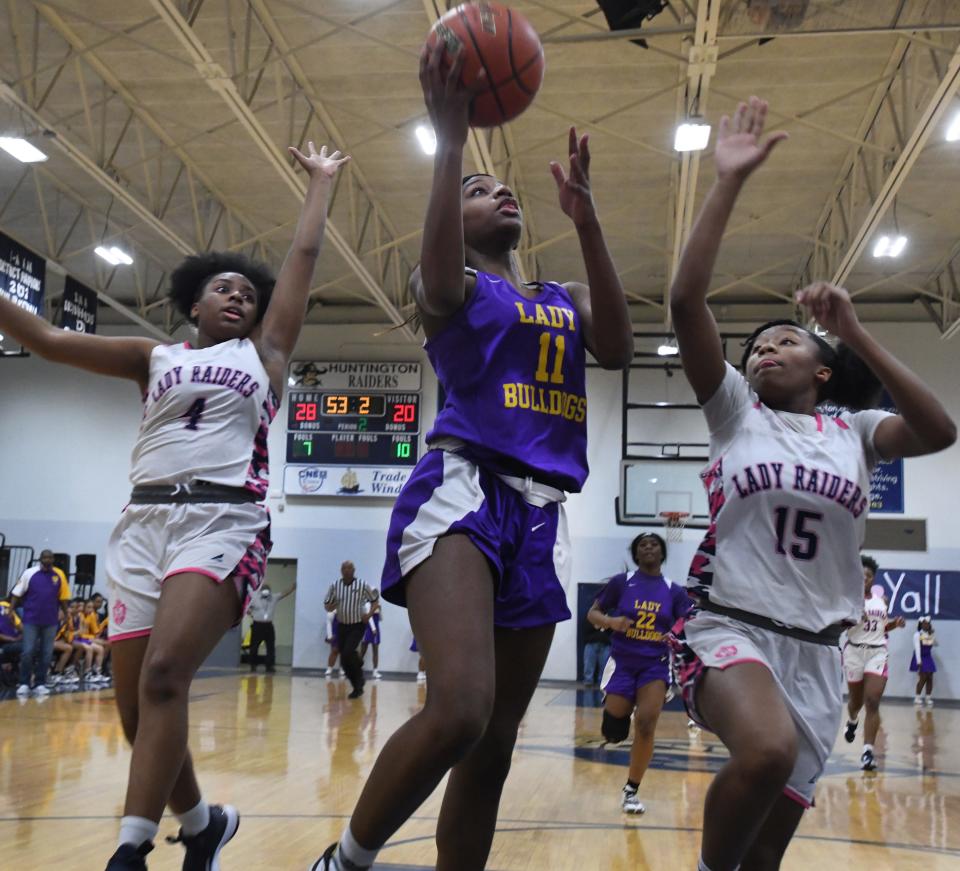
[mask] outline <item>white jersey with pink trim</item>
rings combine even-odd
[[[863,605],[862,571],[859,556],[869,505],[869,474],[878,458],[873,444],[876,427],[890,413],[871,410],[831,417],[775,411],[762,404],[743,376],[729,364],[720,388],[703,406],[710,433],[709,465],[701,475],[707,491],[712,522],[692,562],[687,586],[717,604],[763,615],[790,626],[818,632],[835,623],[859,621]]]
[[[130,480],[133,485],[160,485],[183,484],[198,479],[221,485],[248,488],[263,498],[268,486],[267,432],[280,404],[253,342],[240,338],[198,350],[185,344],[156,346],[151,354],[149,386],[144,398],[144,415],[132,456]]]
[[[875,646],[886,646],[887,642],[886,627],[888,620],[888,606],[884,597],[871,594],[871,597],[864,602],[862,615],[859,621],[847,630],[847,641],[853,644]]]

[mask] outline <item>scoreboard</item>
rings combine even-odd
[[[292,364],[287,407],[285,492],[294,495],[351,496],[356,495],[395,496],[419,458],[421,376],[419,363],[351,362],[312,362]]]
[[[290,394],[288,410],[287,462],[295,463],[331,463],[349,461],[357,465],[389,465],[414,466],[418,460],[419,408],[420,393],[310,393],[297,391]]]

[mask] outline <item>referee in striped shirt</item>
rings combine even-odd
[[[366,623],[370,616],[365,610],[365,603],[377,603],[379,596],[377,591],[355,577],[355,566],[351,561],[344,561],[341,566],[341,577],[329,587],[324,603],[327,611],[336,613],[338,625],[337,640],[342,666],[353,688],[348,698],[358,698],[363,694],[364,679],[362,665],[357,649],[363,638]]]

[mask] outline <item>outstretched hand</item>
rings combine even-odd
[[[854,306],[848,292],[843,288],[824,282],[816,282],[796,292],[796,300],[808,309],[810,316],[822,327],[842,340],[848,341],[861,326],[856,314]]]
[[[562,166],[556,161],[550,162],[550,169],[557,185],[561,210],[572,219],[575,225],[582,226],[596,219],[596,210],[590,186],[589,171],[591,157],[588,146],[589,137],[586,133],[578,139],[575,127],[571,127],[569,131],[568,149],[569,153],[569,175],[565,174]]]
[[[438,39],[432,48],[424,50],[421,55],[419,76],[425,104],[438,140],[445,140],[459,145],[465,144],[469,127],[470,108],[475,97],[487,87],[486,73],[481,70],[472,84],[468,86],[462,83],[462,72],[466,55],[462,49],[455,54],[451,65],[445,71],[443,62],[446,49],[443,39]]]
[[[768,106],[767,102],[752,95],[747,104],[740,103],[732,118],[726,115],[721,117],[714,157],[719,178],[732,178],[743,181],[766,160],[776,145],[788,138],[788,133],[781,131],[772,133],[762,142]]]
[[[292,145],[288,149],[289,153],[295,158],[308,174],[312,178],[316,176],[323,180],[332,180],[341,166],[350,161],[351,157],[347,155],[341,155],[339,149],[328,155],[326,145],[322,146],[319,153],[317,152],[313,141],[308,141],[308,153],[305,155]]]

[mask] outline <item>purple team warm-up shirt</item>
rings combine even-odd
[[[638,570],[629,576],[623,573],[613,576],[598,596],[597,602],[601,610],[610,616],[627,616],[634,624],[627,633],[611,632],[611,653],[618,664],[641,663],[664,657],[666,650],[666,636],[677,621],[688,614],[693,604],[684,587],[670,584],[663,576],[650,576]]]
[[[451,437],[467,444],[463,454],[492,472],[528,477],[568,492],[580,492],[588,473],[585,374],[585,345],[582,324],[569,294],[559,283],[541,283],[536,298],[528,299],[508,282],[491,274],[476,272],[476,287],[467,302],[424,347],[445,393],[445,402],[427,439],[428,444]]]

